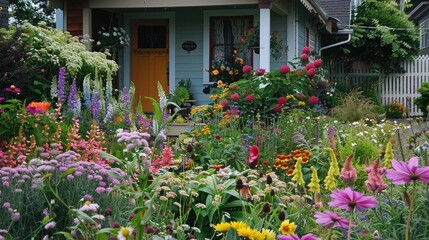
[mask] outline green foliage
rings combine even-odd
[[[373,69],[381,72],[388,73],[402,71],[399,64],[404,60],[409,60],[418,54],[419,46],[419,34],[417,29],[414,25],[408,18],[406,14],[398,10],[397,4],[392,0],[366,0],[358,7],[356,17],[352,22],[354,32],[350,46],[349,44],[350,55],[359,59],[367,61]]]
[[[377,106],[369,99],[363,96],[362,92],[358,90],[354,90],[340,97],[340,104],[333,108],[332,111],[333,116],[341,121],[346,122],[352,122],[367,118],[372,119],[378,119],[379,115]]]
[[[417,90],[420,95],[421,93],[421,96],[417,97],[414,102],[414,104],[418,106],[421,111],[423,112],[424,116],[427,116],[428,110],[427,108],[429,104],[429,82],[423,82],[420,88]]]
[[[82,43],[76,38],[67,33],[61,31],[48,26],[42,22],[35,26],[25,21],[21,26],[15,27],[11,27],[10,30],[0,29],[0,90],[13,84],[23,90],[21,96],[29,100],[44,100],[49,98],[49,89],[52,80],[57,78],[58,68],[65,66],[67,69],[67,78],[71,79],[76,78],[79,82],[88,74],[94,79],[97,74],[100,79],[110,78],[118,71],[118,65],[113,61],[107,59],[104,53],[88,51]]]
[[[51,27],[55,27],[55,9],[48,6],[48,0],[14,0],[10,6],[12,10],[11,14],[13,18],[12,24],[16,25],[20,25],[27,21],[34,25],[36,25],[41,22],[45,22]]]
[[[170,95],[172,96],[169,96],[171,102],[173,102],[180,106],[181,105],[183,105],[188,99],[189,101],[190,96],[189,91],[185,88],[187,87],[178,86],[175,91],[175,92]]]

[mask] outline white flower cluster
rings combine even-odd
[[[96,44],[102,51],[106,52],[106,51],[111,53],[116,51],[121,48],[129,45],[130,44],[130,40],[129,36],[123,28],[112,27],[112,28],[107,29],[103,27],[102,27],[100,31],[98,31],[98,36]]]

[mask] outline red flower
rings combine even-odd
[[[255,71],[256,75],[261,76],[265,74],[265,69],[263,69],[259,68]]]
[[[316,59],[314,62],[314,66],[317,68],[321,67],[323,65],[323,61],[320,59]]]
[[[300,92],[297,96],[297,98],[302,99],[304,99],[306,97],[305,94],[301,93]]]
[[[250,74],[252,70],[252,66],[246,65],[244,65],[242,69],[243,73],[246,74]]]
[[[240,43],[245,43],[246,42],[245,38],[241,38],[240,41]]]
[[[307,76],[311,78],[315,76],[314,75],[316,74],[316,69],[314,68],[310,68],[312,69],[307,70]]]
[[[249,148],[249,164],[255,164],[255,166],[259,157],[259,150],[258,146],[254,145]]]
[[[311,62],[310,61],[307,65],[306,63],[305,69],[308,71],[310,69],[315,68],[315,64]]]
[[[287,99],[285,97],[281,97],[277,99],[277,103],[283,105],[287,103]]]
[[[281,112],[283,105],[281,104],[276,104],[273,109],[274,112]]]
[[[222,99],[220,102],[220,103],[222,106],[223,107],[228,107],[229,105],[229,103],[227,99]]]
[[[282,74],[286,74],[290,72],[290,67],[288,65],[284,65],[280,67],[280,73]]]
[[[246,101],[251,102],[256,100],[256,97],[254,95],[250,94],[251,95],[247,95],[244,99]]]
[[[232,84],[234,85],[230,85],[230,89],[233,90],[237,90],[238,86],[237,84]]]
[[[300,60],[304,62],[308,61],[309,58],[307,54],[303,54],[300,56]]]
[[[232,101],[236,102],[240,100],[240,95],[237,93],[235,93],[231,95],[231,97]]]
[[[302,53],[304,54],[308,54],[306,55],[310,54],[311,49],[309,48],[311,47],[306,46],[302,49]]]
[[[218,140],[220,140],[222,138],[218,135],[217,135],[214,137]]]
[[[313,105],[314,105],[318,104],[319,100],[318,97],[314,96],[311,96],[308,101],[308,104]]]

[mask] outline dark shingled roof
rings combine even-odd
[[[339,21],[337,24],[339,29],[349,29],[350,21],[350,0],[318,0],[320,3],[323,9],[325,10],[329,17],[332,17],[338,19]]]

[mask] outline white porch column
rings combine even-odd
[[[265,69],[268,73],[270,70],[270,12],[270,8],[266,7],[265,8],[260,6],[260,25],[259,23],[260,31],[260,68]]]

